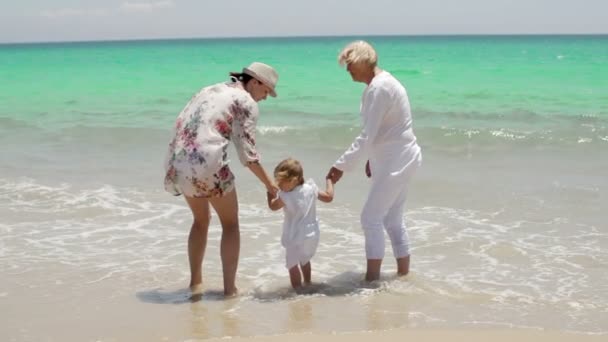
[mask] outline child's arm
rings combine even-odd
[[[326,190],[324,191],[319,191],[318,194],[318,198],[320,201],[328,203],[332,201],[334,196],[334,192],[333,183],[331,179],[332,178],[326,178]]]
[[[275,211],[280,209],[283,208],[284,204],[280,198],[279,196],[274,196],[269,192],[267,192],[267,198],[268,206],[271,210]]]

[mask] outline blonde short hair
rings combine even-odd
[[[343,66],[351,63],[364,62],[370,65],[375,66],[377,63],[378,58],[375,49],[368,43],[364,41],[356,41],[349,44],[342,50],[338,56],[338,61],[341,66]]]
[[[274,172],[274,176],[277,181],[296,179],[298,180],[298,184],[301,185],[304,183],[303,169],[299,161],[292,158],[288,158],[280,162],[275,168]]]

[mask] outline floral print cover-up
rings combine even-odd
[[[229,142],[233,141],[240,161],[244,165],[253,162],[259,161],[260,157],[255,147],[255,130],[259,113],[257,104],[249,94],[232,82],[218,84],[204,88],[189,101],[176,120],[173,137],[170,143],[165,162],[165,173],[164,188],[174,195],[183,194],[190,197],[220,197],[234,189],[234,176],[229,168],[227,150]]]

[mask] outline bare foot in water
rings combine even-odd
[[[191,293],[194,294],[202,293],[203,291],[203,287],[202,282],[201,284],[191,285],[190,288]]]
[[[225,299],[228,299],[233,298],[238,296],[238,288],[235,287],[232,291],[224,291],[224,295]]]
[[[197,302],[201,300],[202,300],[203,294],[203,288],[202,284],[198,284],[196,285],[190,286],[191,296],[190,295],[190,300],[193,302]]]

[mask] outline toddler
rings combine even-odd
[[[289,272],[292,287],[297,290],[302,287],[302,276],[306,285],[311,284],[311,259],[315,253],[319,242],[319,224],[316,214],[316,199],[328,203],[333,200],[334,193],[333,184],[330,179],[326,179],[326,191],[320,191],[314,181],[310,179],[305,182],[301,164],[297,160],[290,158],[279,162],[274,171],[274,177],[279,188],[278,197],[273,197],[269,192],[267,197],[269,208],[274,211],[283,208],[284,218],[281,242],[286,251],[286,266]]]

